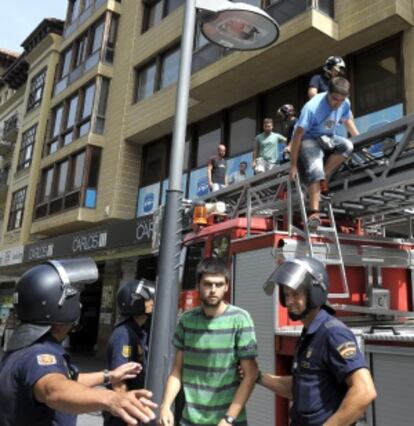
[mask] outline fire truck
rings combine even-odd
[[[261,371],[279,374],[290,374],[295,345],[301,330],[300,323],[289,320],[286,309],[278,303],[278,291],[268,297],[262,288],[265,281],[282,259],[299,256],[314,256],[326,264],[331,284],[329,299],[337,314],[354,332],[371,369],[379,396],[359,424],[377,426],[405,426],[413,424],[414,411],[412,393],[414,382],[414,226],[414,115],[410,115],[354,138],[354,152],[351,159],[334,175],[330,185],[334,195],[321,204],[322,224],[315,232],[310,233],[306,223],[306,192],[298,180],[290,183],[288,176],[289,164],[283,164],[279,167],[206,196],[202,201],[208,203],[225,202],[227,214],[213,213],[205,218],[205,206],[196,215],[191,230],[184,235],[181,305],[182,309],[197,305],[198,301],[194,277],[197,263],[205,256],[217,256],[227,260],[232,272],[230,301],[250,312],[255,324],[259,350],[258,360]],[[248,419],[251,426],[286,426],[288,422],[288,401],[257,385],[248,403]]]

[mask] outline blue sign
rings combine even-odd
[[[189,195],[188,195],[190,199],[197,198],[208,194],[209,190],[208,186],[207,167],[204,167],[199,169],[193,170],[190,175]]]
[[[234,173],[239,171],[239,167],[241,162],[246,162],[247,166],[246,175],[249,177],[253,176],[252,161],[252,152],[247,152],[249,153],[246,153],[230,159],[227,162],[227,175],[230,176]]]
[[[137,217],[145,216],[154,212],[158,208],[159,204],[160,187],[160,183],[156,183],[139,189],[138,197],[137,212]]]

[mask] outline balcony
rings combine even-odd
[[[6,142],[12,142],[12,143],[16,142],[18,133],[19,122],[19,118],[17,113],[16,113],[8,119],[4,121],[3,128],[2,137],[1,139]]]
[[[1,168],[0,171],[0,204],[4,203],[6,200],[8,191],[9,183],[9,168]]]
[[[314,9],[325,14],[331,18],[334,18],[334,0],[274,0],[265,10],[280,26],[311,9]],[[193,53],[192,72],[194,73],[203,68],[206,67],[230,53],[227,49],[221,48],[215,45],[208,43]]]

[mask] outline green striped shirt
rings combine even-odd
[[[248,312],[229,304],[223,314],[216,317],[207,317],[200,306],[183,314],[177,326],[173,342],[174,346],[179,350],[183,351],[183,360],[182,381],[186,401],[181,425],[190,426],[195,425],[216,426],[223,417],[232,401],[240,382],[237,368],[239,359],[255,358],[257,354],[257,346],[253,322]],[[243,409],[237,419],[236,425],[247,425],[245,409]]]

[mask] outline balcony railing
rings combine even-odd
[[[17,138],[19,123],[19,118],[17,113],[16,113],[8,119],[4,121],[2,137],[3,140],[7,142],[15,142]]]
[[[310,9],[316,9],[334,19],[334,0],[273,0],[269,6],[265,10],[271,17],[275,19],[278,24],[282,25]],[[229,51],[223,48],[218,47],[208,43],[193,53],[192,71],[193,73],[211,64],[225,56]]]

